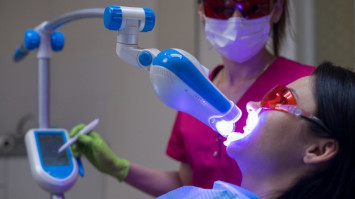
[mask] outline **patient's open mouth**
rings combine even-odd
[[[246,126],[243,127],[243,133],[237,132],[233,132],[228,135],[227,139],[224,143],[225,146],[228,146],[231,142],[242,139],[249,135],[255,127],[258,122],[259,116],[261,110],[260,108],[256,111],[248,111],[248,117],[246,122]]]

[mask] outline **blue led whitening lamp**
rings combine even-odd
[[[161,52],[156,56],[150,69],[150,78],[153,88],[160,100],[173,109],[187,113],[193,116],[222,135],[226,137],[235,130],[235,123],[241,118],[241,112],[239,108],[219,91],[208,78],[208,69],[203,66],[190,54],[180,49],[168,49]]]
[[[63,153],[58,153],[58,149],[68,140],[68,133],[63,129],[31,129],[26,133],[25,140],[26,147],[32,175],[41,188],[52,194],[62,194],[70,189],[74,184],[78,175],[78,167],[76,162],[71,153],[70,148],[66,149]]]

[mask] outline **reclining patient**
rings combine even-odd
[[[251,132],[245,137],[238,140],[234,138],[239,136],[229,136],[227,141],[231,141],[226,149],[230,157],[237,160],[243,175],[242,186],[240,187],[220,181],[215,181],[213,189],[206,189],[190,186],[184,186],[159,197],[158,199],[173,198],[267,198],[332,199],[343,199],[354,198],[355,180],[355,73],[334,65],[327,61],[318,67],[311,76],[304,77],[286,86],[280,85],[268,92],[261,102],[249,102],[247,106],[249,117],[245,130]],[[257,123],[253,125],[253,115]]]

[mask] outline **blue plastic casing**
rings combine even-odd
[[[124,18],[122,9],[124,9],[124,7],[120,8],[122,7],[119,6],[112,5],[105,8],[103,20],[104,20],[104,24],[107,29],[116,31],[120,29],[122,25]],[[134,8],[138,11],[137,13],[141,13],[141,9],[143,9],[144,13],[145,20],[144,22],[144,26],[141,32],[147,32],[153,30],[153,29],[155,25],[155,15],[153,10],[148,8]],[[130,17],[135,18],[132,16],[127,16],[125,17]],[[140,16],[143,17],[143,15]]]
[[[152,56],[149,52],[143,51],[144,52],[140,53],[139,58],[139,63],[144,66],[149,66],[152,62]]]
[[[40,43],[40,34],[34,30],[27,30],[26,32],[25,30],[24,41],[24,47],[29,50],[32,50],[39,47]]]
[[[68,147],[65,152],[68,156],[69,164],[67,165],[45,165],[42,154],[44,149],[41,149],[39,138],[38,138],[40,134],[58,134],[62,135],[63,141],[63,143],[67,142],[67,140],[65,136],[63,131],[54,131],[48,130],[50,131],[35,131],[34,133],[37,146],[38,152],[40,159],[41,165],[44,171],[51,176],[58,179],[64,179],[70,176],[72,173],[74,169],[74,165],[71,158],[71,152]]]
[[[230,102],[213,86],[211,84],[207,78],[203,76],[189,59],[179,52],[173,49],[168,49],[160,52],[154,59],[152,65],[157,65],[166,68],[178,77],[205,100],[218,110],[219,112],[224,113],[228,112],[231,106]]]
[[[110,30],[116,30],[116,31],[120,29],[122,24],[122,9],[118,6],[111,5],[111,6],[106,7],[104,12],[104,16],[103,18],[105,27]]]
[[[148,8],[143,8],[143,9],[145,13],[145,25],[142,31],[143,32],[147,32],[153,30],[153,29],[155,25],[155,16],[154,11]]]
[[[16,49],[13,59],[16,63],[17,62],[24,58],[28,53],[28,51],[21,51],[21,47],[19,45]]]
[[[54,51],[60,51],[62,50],[64,46],[65,40],[64,34],[60,32],[53,32],[51,36],[51,46]]]

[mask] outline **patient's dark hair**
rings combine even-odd
[[[305,178],[301,179],[297,184],[278,198],[281,199],[312,199],[316,198],[339,199],[346,199],[355,198],[355,120],[355,74],[351,71],[335,65],[329,62],[324,62],[312,73],[315,78],[314,90],[315,92],[315,97],[317,105],[316,116],[322,120],[331,131],[331,137],[338,141],[339,149],[338,153],[330,163],[328,168]]]

